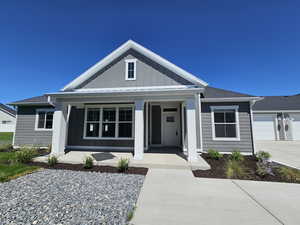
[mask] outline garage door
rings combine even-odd
[[[290,118],[291,117],[293,121],[293,125],[291,126],[293,126],[292,130],[293,134],[293,139],[296,140],[300,140],[300,113],[295,114],[297,113],[293,114],[290,114]]]
[[[253,116],[254,122],[253,126],[254,138],[256,140],[276,140],[275,131],[274,122],[276,115],[277,114],[254,114]]]

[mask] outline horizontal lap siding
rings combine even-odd
[[[213,149],[217,150],[221,152],[230,152],[234,150],[239,150],[242,152],[247,152],[251,153],[253,150],[252,138],[251,127],[251,121],[249,104],[248,102],[242,103],[236,103],[202,103],[202,122],[203,144],[203,150],[206,151],[209,149]],[[211,113],[210,106],[223,106],[226,105],[239,105],[239,112],[240,134],[240,141],[214,141],[212,137],[212,132]]]
[[[39,107],[19,106],[18,109],[17,115],[17,119],[14,145],[17,146],[29,145],[40,146],[47,146],[51,144],[52,140],[52,131],[35,131],[35,127],[36,111],[37,108],[48,108],[46,107],[41,106]]]
[[[73,106],[70,116],[69,122],[68,141],[68,146],[99,146],[120,147],[133,147],[134,145],[134,140],[93,140],[83,139],[84,133],[84,109],[77,109]]]

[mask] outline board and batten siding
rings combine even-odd
[[[35,128],[36,113],[36,109],[39,109],[50,108],[46,106],[37,106],[39,107],[33,106],[19,106],[17,112],[17,119],[15,133],[14,142],[14,146],[38,146],[45,147],[49,146],[52,142],[52,131],[36,131]]]
[[[84,108],[80,109],[81,108],[72,107],[69,120],[68,135],[67,144],[71,150],[72,146],[97,146],[104,147],[102,146],[109,147],[128,147],[133,148],[134,144],[134,140],[116,140],[110,139],[112,140],[88,139],[84,139],[84,122],[85,110]]]
[[[98,72],[93,76],[85,82],[76,88],[105,88],[128,87],[158,86],[183,85],[193,85],[192,83],[184,79],[178,75],[146,57],[138,52],[131,49],[115,60],[107,66]],[[137,59],[136,66],[136,80],[126,80],[125,78],[126,66],[125,59]]]
[[[236,102],[230,103],[202,103],[202,124],[203,146],[203,150],[207,152],[210,148],[221,152],[231,152],[235,150],[239,150],[240,152],[249,153],[253,152],[253,147],[251,127],[250,107],[248,102],[242,102],[244,103]],[[240,137],[240,141],[219,141],[213,140],[212,133],[212,128],[211,111],[210,106],[231,106],[234,105],[240,106],[238,111],[239,113]]]

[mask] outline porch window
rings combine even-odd
[[[132,138],[133,136],[132,131],[133,133],[133,108],[128,106],[102,106],[98,108],[86,108],[85,133],[85,138],[105,139],[110,138],[108,139],[113,139]]]
[[[230,141],[238,141],[240,138],[239,129],[238,108],[237,106],[223,106],[217,107],[219,106],[213,106],[215,107],[211,107],[212,111],[212,122],[213,140]]]
[[[51,130],[53,125],[53,115],[54,113],[52,109],[39,109],[37,110],[36,119],[36,130]]]

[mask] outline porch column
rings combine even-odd
[[[55,111],[53,117],[52,139],[52,147],[51,154],[57,155],[61,155],[64,154],[65,147],[66,143],[66,139],[67,133],[66,135],[67,123],[67,106],[61,103],[57,102],[55,107]]]
[[[187,139],[187,143],[188,161],[190,162],[197,161],[198,157],[197,156],[197,145],[196,126],[196,109],[195,98],[191,98],[186,100],[186,115]]]
[[[144,101],[142,100],[137,100],[139,101],[135,101],[135,122],[134,126],[135,130],[134,141],[134,158],[135,160],[139,160],[143,159],[144,147],[144,115],[143,111],[144,105]]]

